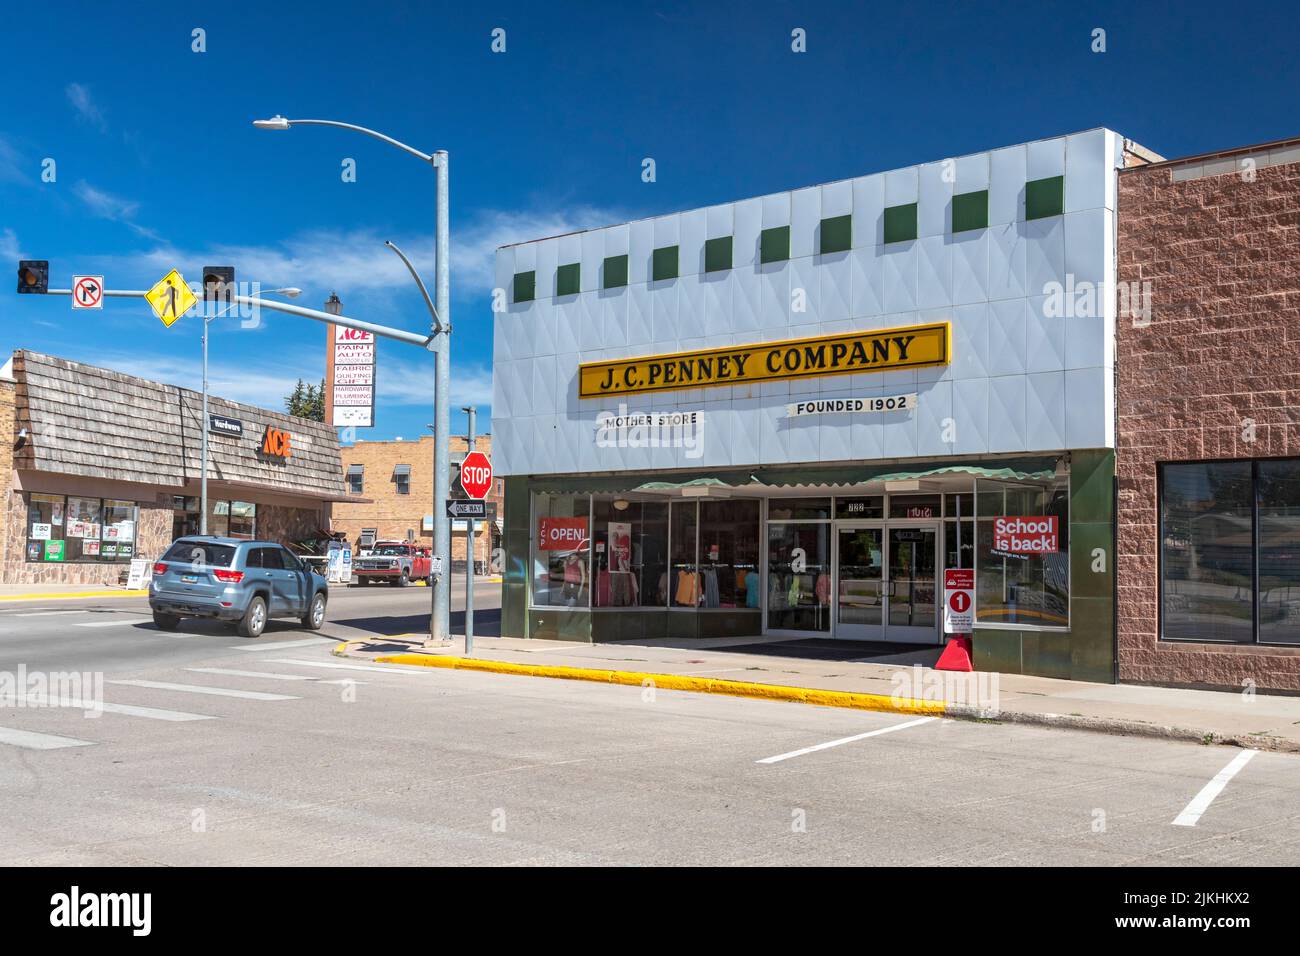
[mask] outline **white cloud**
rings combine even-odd
[[[315,366],[291,367],[282,362],[260,365],[243,361],[209,361],[209,393],[224,398],[275,410],[283,410],[285,397],[290,393],[299,377],[308,382],[318,382],[323,375],[323,369]],[[202,368],[201,361],[157,353],[97,351],[93,358],[83,359],[101,367],[110,368],[131,375],[199,391],[202,386]]]
[[[78,83],[74,82],[68,84],[65,90],[67,96],[77,113],[80,119],[96,127],[102,132],[106,132],[108,128],[106,119],[101,109],[94,103],[88,88]]]
[[[117,196],[97,188],[82,180],[74,186],[74,192],[95,216],[124,224],[140,235],[156,240],[161,239],[155,232],[134,222],[140,206],[138,202]]]
[[[434,356],[431,351],[423,360],[395,359],[387,355],[380,356],[376,367],[377,403],[382,406],[426,406],[432,411],[434,380]],[[475,405],[484,417],[489,413],[492,397],[492,372],[490,368],[476,363],[457,363],[455,357],[455,333],[452,337],[453,349],[451,383],[451,400],[455,411],[466,405]]]
[[[6,228],[0,231],[0,264],[16,261],[24,257],[16,235],[12,229]]]
[[[452,238],[452,262],[456,284],[489,291],[495,282],[495,253],[499,247],[513,243],[557,236],[626,221],[626,214],[586,205],[569,210],[512,212],[504,211],[489,211],[478,215],[470,225],[454,232]]]

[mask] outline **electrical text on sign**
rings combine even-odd
[[[1011,516],[995,518],[993,524],[993,547],[995,551],[1017,554],[1038,554],[1057,553],[1059,549],[1059,520],[1057,516]]]
[[[103,276],[74,276],[73,281],[71,301],[73,309],[102,309],[103,303]]]
[[[944,632],[951,634],[968,634],[973,631],[975,586],[973,569],[946,569],[944,573]]]
[[[492,478],[492,469],[490,461],[483,453],[475,451],[469,453],[462,462],[460,476],[461,486],[469,497],[476,499],[482,499],[491,488]]]
[[[585,547],[587,540],[587,518],[540,518],[538,532],[540,550],[574,551]]]

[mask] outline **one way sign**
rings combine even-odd
[[[446,511],[448,516],[452,518],[472,518],[481,519],[487,517],[487,502],[480,500],[449,499],[446,503]]]

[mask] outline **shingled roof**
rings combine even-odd
[[[11,367],[16,381],[17,428],[25,428],[29,436],[14,453],[14,468],[178,487],[199,477],[202,403],[201,393],[33,351],[16,350]],[[289,492],[321,497],[344,497],[338,438],[335,430],[325,424],[209,395],[209,413],[243,421],[243,437],[209,435],[210,479],[254,483]],[[263,432],[268,426],[291,433],[292,453],[286,460],[261,454]]]

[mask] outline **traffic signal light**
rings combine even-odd
[[[235,269],[231,266],[208,266],[203,268],[203,301],[222,302],[230,304],[232,296],[235,292]]]
[[[21,294],[46,294],[48,290],[48,279],[49,265],[47,260],[21,260],[18,267],[18,279],[17,292]]]

